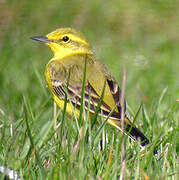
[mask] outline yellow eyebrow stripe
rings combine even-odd
[[[83,40],[80,38],[71,34],[65,34],[73,41],[74,41],[82,43],[88,46],[89,44],[84,40]]]

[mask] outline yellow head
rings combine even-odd
[[[30,37],[34,40],[45,42],[51,49],[55,57],[60,58],[64,58],[62,57],[67,56],[73,53],[87,53],[91,54],[92,52],[92,50],[88,42],[84,36],[82,34],[75,30],[71,28],[60,28],[50,33],[45,36],[38,36]]]

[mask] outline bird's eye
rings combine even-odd
[[[65,42],[67,42],[69,39],[69,37],[67,36],[65,36],[61,39]]]

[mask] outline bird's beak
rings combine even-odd
[[[29,37],[32,39],[38,41],[48,43],[53,41],[51,39],[50,41],[47,37],[43,36],[35,36],[33,37]]]

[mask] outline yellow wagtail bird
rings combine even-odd
[[[98,105],[101,96],[103,93],[102,103],[101,103],[99,115],[106,117],[111,114],[109,119],[107,121],[109,124],[120,130],[121,130],[121,107],[120,103],[121,91],[117,83],[114,78],[106,67],[102,62],[98,60],[94,54],[90,45],[86,39],[82,34],[71,28],[61,28],[52,32],[45,36],[39,36],[31,37],[31,39],[43,42],[50,47],[54,55],[54,56],[49,62],[46,66],[46,70],[45,75],[48,86],[53,97],[58,106],[62,109],[64,108],[64,102],[66,94],[68,98],[67,103],[66,109],[67,113],[72,114],[73,112],[71,104],[73,104],[75,111],[76,116],[79,117],[80,113],[80,109],[82,94],[82,83],[84,87],[84,104],[85,109],[89,109],[90,113],[94,115],[95,110]],[[124,124],[124,133],[128,135],[133,141],[140,140],[141,147],[143,147],[149,143],[149,141],[140,130],[135,127],[125,115]],[[86,76],[85,83],[83,83],[83,79],[85,66],[86,66]],[[114,110],[112,113],[111,112],[114,108]]]

